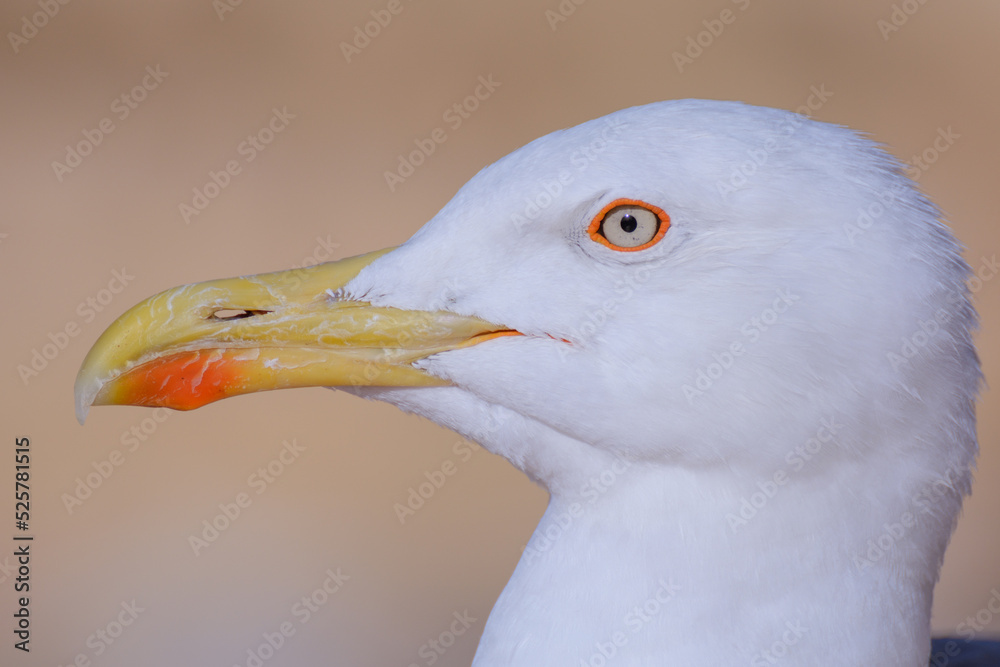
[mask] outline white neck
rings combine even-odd
[[[685,471],[644,464],[608,466],[573,494],[555,493],[512,578],[492,612],[474,662],[475,667],[522,665],[625,666],[674,665],[878,665],[914,667],[926,665],[932,590],[951,524],[946,527],[908,487],[867,472],[891,469],[870,461],[865,465],[846,463],[817,475],[806,466],[798,473],[780,479],[716,470]]]

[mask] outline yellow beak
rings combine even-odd
[[[77,418],[82,424],[91,405],[139,405],[189,410],[230,396],[273,389],[314,386],[431,386],[448,384],[411,366],[412,362],[438,352],[469,346],[496,337],[518,333],[485,321],[441,311],[428,312],[379,307],[339,297],[336,291],[389,249],[302,269],[211,281],[169,289],[142,302],[125,313],[104,332],[87,355],[75,381]]]

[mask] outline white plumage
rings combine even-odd
[[[927,665],[933,587],[964,495],[968,493],[976,450],[974,401],[981,374],[969,331],[975,326],[958,245],[933,208],[885,151],[849,130],[771,109],[714,101],[677,101],[629,109],[536,140],[479,173],[413,238],[398,249],[288,274],[269,274],[175,288],[135,306],[107,330],[87,357],[76,384],[80,418],[92,404],[122,403],[190,408],[239,393],[292,386],[351,385],[344,389],[428,417],[503,456],[550,492],[551,503],[486,624],[475,667],[706,665],[905,666]]]
[[[973,403],[980,376],[970,333],[976,322],[964,281],[969,270],[937,212],[882,149],[852,131],[776,110],[715,101],[677,101],[629,109],[536,140],[479,173],[408,243],[366,268],[345,288],[354,298],[380,305],[471,314],[527,334],[436,355],[417,364],[457,386],[436,388],[363,388],[350,390],[428,417],[504,456],[551,492],[551,503],[487,624],[474,664],[478,667],[517,665],[597,665],[610,652],[615,665],[926,665],[932,591],[977,451]],[[594,213],[616,198],[641,199],[668,211],[671,226],[661,243],[639,253],[616,252],[593,242],[585,232]]]

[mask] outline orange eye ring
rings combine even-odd
[[[625,198],[619,198],[606,205],[596,214],[588,228],[588,233],[591,239],[613,250],[623,252],[632,252],[646,249],[658,243],[664,236],[670,226],[670,217],[663,209],[640,200]],[[612,213],[618,209],[627,207],[640,208],[653,214],[658,222],[655,233],[649,240],[634,246],[624,246],[615,244],[605,235],[604,224]]]

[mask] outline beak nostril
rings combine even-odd
[[[232,308],[215,310],[210,317],[219,320],[232,320],[248,318],[271,312],[266,310],[256,310]]]

